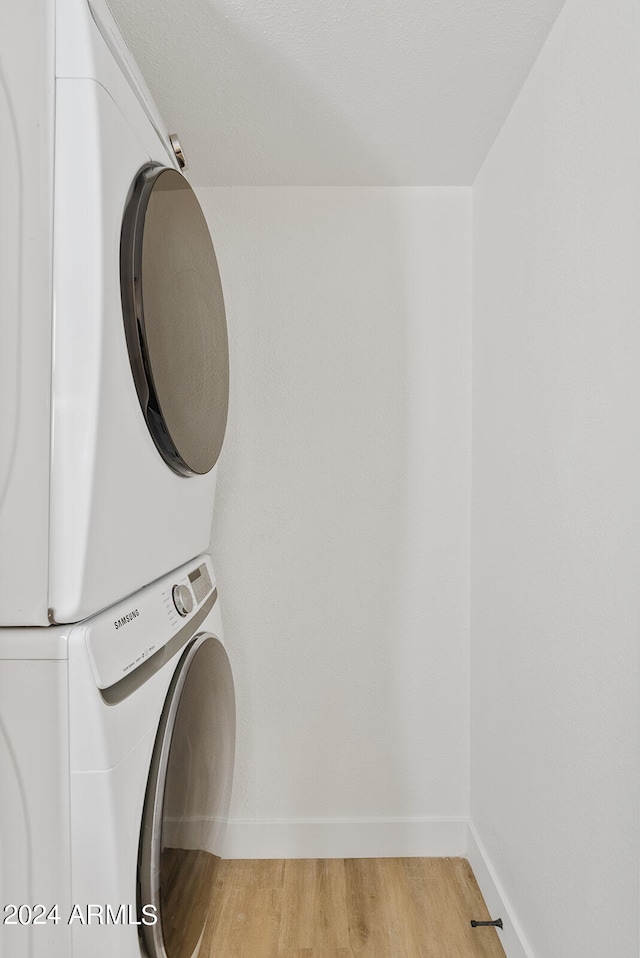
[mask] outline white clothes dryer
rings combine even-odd
[[[9,173],[1,187],[9,212],[1,227],[0,261],[6,283],[0,302],[8,347],[0,359],[0,626],[79,622],[208,549],[217,462],[225,430],[228,398],[228,349],[224,304],[215,253],[200,205],[181,169],[182,153],[175,150],[104,0],[39,0],[0,12],[0,104],[9,134]]]
[[[111,609],[72,628],[0,630],[0,898],[3,909],[0,954],[13,958],[192,958],[205,955],[215,882],[229,802],[234,753],[235,709],[232,672],[223,643],[217,595],[210,560],[204,555]]]

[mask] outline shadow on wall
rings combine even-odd
[[[225,4],[208,0],[187,0],[157,6],[148,28],[155,42],[135,45],[133,51],[152,90],[164,92],[158,105],[169,127],[188,132],[180,135],[191,162],[190,181],[200,185],[311,185],[329,180],[338,184],[354,182],[364,183],[362,172],[366,167],[369,184],[393,182],[392,173],[357,133],[358,118],[346,115],[340,100],[328,101],[326,89],[320,90],[302,63],[287,57],[283,44],[276,50],[267,30],[260,32],[260,17],[246,18],[240,27],[236,9],[225,13]],[[120,21],[134,44],[140,13],[124,3],[114,4]],[[202,116],[202,86],[209,90],[210,112]],[[169,89],[166,77],[173,78]],[[332,144],[340,144],[339,154]],[[219,148],[224,136],[224,150]]]
[[[449,295],[451,282],[466,290],[458,272],[441,264],[461,245],[467,192],[429,190],[260,188],[200,190],[219,254],[229,319],[232,378],[229,428],[221,459],[213,544],[228,637],[238,684],[238,766],[232,817],[243,819],[351,819],[465,814],[466,808],[466,630],[468,464],[466,382],[459,347],[467,335],[464,312]],[[441,248],[429,264],[422,259]]]

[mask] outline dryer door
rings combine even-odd
[[[223,646],[212,634],[203,634],[195,637],[183,653],[171,683],[158,729],[145,800],[139,853],[138,910],[144,942],[149,958],[195,958],[205,938],[206,927],[213,908],[215,880],[229,804],[233,769],[235,734],[235,698],[230,664]],[[145,924],[154,913],[159,918],[155,924]]]
[[[139,172],[126,207],[121,234],[121,291],[126,338],[133,375],[143,414],[156,446],[168,465],[180,475],[205,474],[213,468],[220,453],[226,425],[228,402],[228,345],[224,302],[217,263],[209,231],[198,201],[187,180],[173,169],[150,165]]]

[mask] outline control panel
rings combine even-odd
[[[193,618],[195,630],[203,616],[201,610],[214,591],[215,586],[210,558],[205,556],[180,568],[170,575],[145,588],[130,598],[86,622],[86,642],[97,685],[103,689],[110,687],[155,655],[181,630],[188,627]]]

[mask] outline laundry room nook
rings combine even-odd
[[[0,9],[0,102],[7,144],[0,195],[0,958],[638,958],[640,951],[640,115],[640,8],[634,0],[336,0],[294,5],[288,0],[31,0]]]

